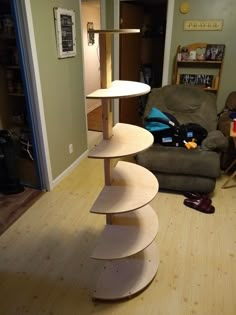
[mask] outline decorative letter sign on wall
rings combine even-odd
[[[223,27],[223,20],[185,20],[184,23],[184,30],[189,31],[222,31]]]
[[[213,88],[213,83],[214,77],[213,75],[203,74],[180,74],[179,84],[191,85],[195,85],[203,87],[209,87]]]

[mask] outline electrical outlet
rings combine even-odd
[[[69,148],[68,146],[69,150],[69,153],[72,154],[73,152],[73,144],[69,144]]]

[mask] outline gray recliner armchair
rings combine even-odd
[[[184,147],[168,147],[156,143],[146,151],[137,154],[136,159],[137,163],[145,167],[154,173],[158,178],[160,189],[165,190],[180,191],[178,192],[190,191],[202,193],[210,193],[215,189],[216,178],[220,176],[220,152],[226,149],[228,144],[227,139],[217,128],[218,119],[216,105],[216,97],[213,93],[204,91],[203,89],[196,87],[181,85],[168,85],[161,88],[154,88],[149,95],[143,117],[147,117],[152,108],[155,107],[164,112],[171,114],[178,120],[180,124],[191,123],[198,123],[208,131],[207,137],[203,140],[202,144],[195,149],[189,150]]]

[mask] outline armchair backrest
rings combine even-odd
[[[225,104],[225,108],[226,108],[231,111],[236,111],[236,91],[232,91],[227,97]]]
[[[170,113],[172,115],[178,120],[180,124],[189,123],[195,123],[199,124],[203,127],[208,131],[216,130],[218,121],[216,103],[216,97],[213,93],[204,91],[203,89],[196,87],[189,86],[183,85],[168,85],[161,88],[153,88],[149,94],[146,106],[144,113],[144,117],[148,116],[149,113],[152,107],[155,107],[164,112]]]

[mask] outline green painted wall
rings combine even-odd
[[[106,26],[109,30],[109,28],[113,28],[114,24],[114,5],[113,1],[106,1]]]
[[[217,103],[218,111],[220,111],[224,106],[226,98],[230,92],[236,89],[235,83],[236,65],[236,43],[235,39],[236,23],[235,16],[236,18],[236,1],[232,0],[217,0],[213,1],[199,0],[189,0],[190,10],[188,14],[181,14],[179,11],[179,7],[183,0],[175,0],[173,28],[171,43],[170,71],[168,76],[170,84],[172,75],[172,66],[178,45],[182,46],[197,42],[203,42],[215,44],[216,43],[221,43],[226,45],[225,57],[224,62],[219,93],[218,92]],[[184,20],[190,20],[193,19],[224,19],[223,31],[184,31],[183,26]]]
[[[47,132],[53,179],[57,177],[87,150],[87,135],[85,105],[83,74],[83,62],[81,33],[80,22],[80,6],[78,0],[31,0],[31,5],[35,35],[38,60],[42,90]],[[75,10],[76,35],[77,45],[77,55],[71,58],[57,59],[57,53],[53,10],[54,6],[69,9]],[[73,154],[69,154],[68,147],[72,142],[74,149]]]

